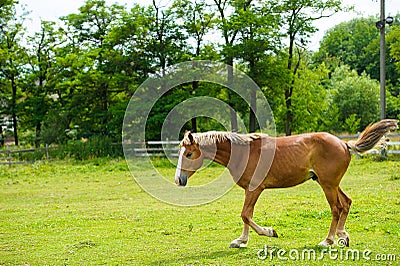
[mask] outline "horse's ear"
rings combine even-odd
[[[192,145],[193,143],[194,145],[194,139],[191,133],[189,131],[188,137]]]
[[[184,135],[189,139],[190,143],[190,144],[194,144],[194,139],[190,131],[188,130],[186,130]]]

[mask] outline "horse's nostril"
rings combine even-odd
[[[181,175],[179,178],[179,185],[182,186],[186,186],[187,184],[188,176],[186,175]]]

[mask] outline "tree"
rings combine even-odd
[[[400,26],[395,26],[392,31],[389,32],[387,38],[389,45],[390,49],[389,54],[390,52],[390,66],[392,66],[392,69],[395,68],[397,75],[397,80],[391,80],[392,82],[396,82],[395,85],[390,88],[389,89],[387,105],[387,117],[397,118],[396,117],[400,119],[400,72]],[[397,18],[399,19],[400,17],[398,14]]]
[[[342,10],[341,1],[335,0],[304,0],[300,1],[296,0],[287,0],[283,1],[274,1],[275,11],[281,14],[281,26],[289,41],[287,63],[287,69],[292,73],[292,77],[285,90],[286,120],[285,131],[287,135],[291,135],[292,131],[291,125],[293,120],[293,115],[292,98],[296,74],[300,63],[299,61],[295,62],[294,59],[296,43],[298,47],[304,46],[308,41],[312,34],[316,32],[317,28],[313,26],[313,22],[322,18],[331,16],[337,12]],[[301,57],[296,57],[300,60],[301,60]]]
[[[151,74],[155,77],[165,77],[167,68],[185,60],[188,58],[189,50],[186,42],[187,38],[186,32],[182,30],[182,25],[178,24],[180,20],[178,15],[174,10],[174,6],[165,7],[153,0],[149,15],[150,22],[148,25],[149,31],[146,40],[146,44],[145,48],[151,58],[149,62],[156,71]],[[146,123],[146,139],[160,139],[162,126],[165,119],[170,110],[180,102],[188,97],[188,92],[184,91],[180,88],[174,88],[162,95],[155,104]],[[165,91],[167,87],[166,80],[162,78],[161,91]],[[184,98],[182,94],[187,94]]]
[[[322,127],[323,122],[326,118],[325,115],[328,111],[329,107],[329,92],[324,85],[328,80],[328,76],[329,70],[322,64],[313,68],[303,66],[310,60],[308,59],[303,60],[302,66],[299,67],[298,74],[294,87],[292,96],[293,112],[292,130],[297,133],[312,132],[319,131]]]
[[[201,51],[205,36],[212,28],[215,21],[215,15],[213,11],[209,9],[209,5],[203,0],[196,1],[182,0],[176,0],[173,5],[174,10],[183,21],[183,26],[189,38],[194,38],[194,50],[193,54],[190,59],[193,60],[197,60],[204,59],[201,56]],[[191,85],[191,94],[195,94],[197,89],[199,88],[199,81],[193,81]],[[194,116],[191,120],[191,132],[197,132],[197,120]],[[193,62],[193,67],[196,68],[196,62]]]
[[[237,21],[241,11],[249,7],[252,1],[253,0],[242,0],[238,1],[224,0],[213,0],[218,14],[218,21],[217,25],[222,35],[224,42],[222,52],[224,63],[230,66],[233,66],[235,55],[234,46],[239,31],[241,26],[239,23],[234,23]],[[228,97],[228,103],[231,107],[231,130],[234,132],[238,131],[238,125],[237,118],[235,110],[236,109],[234,104],[235,100],[235,94],[229,89],[227,93]],[[228,85],[233,83],[233,69],[229,67],[227,75],[227,81]],[[231,9],[233,6],[233,12]]]
[[[317,62],[326,62],[334,60],[338,60],[356,70],[360,74],[365,71],[373,78],[379,80],[379,53],[379,37],[377,29],[374,25],[378,18],[370,17],[368,18],[358,18],[345,22],[340,23],[328,31],[323,38],[319,50],[315,53],[314,58]],[[395,35],[391,27],[387,27],[387,52],[386,57],[387,79],[388,83],[395,87],[400,77],[399,72],[395,70],[391,49],[396,49],[396,44],[392,44],[395,40],[390,36]]]
[[[355,70],[351,70],[349,66],[341,66],[336,69],[332,75],[330,83],[331,91],[333,94],[332,106],[337,106],[339,115],[338,119],[339,123],[335,129],[338,131],[347,130],[356,128],[352,124],[357,123],[358,125],[357,130],[361,131],[364,128],[370,123],[379,119],[379,82],[370,78],[364,71],[360,77]],[[340,125],[346,125],[340,129]]]
[[[54,92],[52,96],[54,100],[43,124],[42,133],[42,139],[46,144],[57,143],[64,143],[67,139],[67,133],[70,129],[80,125],[82,114],[81,110],[85,107],[86,101],[81,99],[85,97],[85,95],[81,88],[83,84],[81,80],[82,76],[86,74],[88,65],[91,61],[87,58],[86,54],[82,54],[80,48],[80,43],[75,39],[73,35],[63,29],[62,28],[59,36],[62,45],[54,47],[55,58],[52,67],[48,69],[48,76],[53,77],[47,80],[46,85],[47,88],[52,88]],[[85,122],[89,124],[91,121],[85,118]]]
[[[120,61],[124,57],[120,50],[114,50],[115,45],[119,43],[113,33],[113,29],[118,26],[120,19],[120,14],[124,12],[124,7],[116,4],[107,7],[104,0],[88,0],[83,7],[79,7],[79,14],[71,14],[63,18],[67,26],[66,31],[72,43],[70,59],[78,60],[84,64],[82,73],[76,73],[75,78],[79,83],[74,92],[72,102],[77,105],[73,107],[77,113],[75,121],[80,127],[82,134],[89,136],[93,134],[98,134],[106,136],[110,136],[112,131],[109,127],[112,117],[110,113],[110,108],[114,100],[118,100],[118,94],[123,93],[128,89],[127,85],[130,81],[123,72],[125,67]]]
[[[273,14],[269,5],[263,5],[258,1],[253,1],[248,5],[244,5],[242,10],[240,9],[234,19],[235,23],[240,25],[238,36],[238,40],[233,49],[237,59],[241,60],[247,69],[247,74],[261,87],[265,85],[265,82],[263,73],[265,65],[263,65],[264,59],[279,51],[280,43],[278,32],[279,28],[277,22],[279,19],[276,14]],[[256,91],[251,91],[251,100],[249,114],[249,132],[255,132],[257,127],[255,114],[257,106],[256,103]],[[271,65],[267,68],[272,68],[275,66]]]
[[[55,65],[55,49],[57,45],[59,45],[62,38],[54,28],[55,22],[50,22],[42,21],[41,31],[34,34],[34,36],[28,39],[28,46],[27,50],[29,54],[29,63],[30,67],[22,85],[23,92],[25,93],[25,99],[23,103],[23,113],[20,117],[24,119],[24,124],[26,128],[33,127],[35,131],[35,146],[39,147],[42,140],[42,127],[54,100],[54,89],[56,81],[54,81],[54,71],[51,70]]]
[[[186,37],[180,28],[180,24],[177,24],[178,18],[176,13],[174,13],[171,7],[166,9],[161,7],[161,4],[157,4],[155,0],[151,3],[153,3],[150,15],[149,33],[146,47],[147,52],[152,55],[153,59],[151,63],[152,65],[161,70],[159,75],[164,76],[167,67],[175,64],[178,62],[183,61],[184,57],[187,52],[186,41],[185,43]]]
[[[5,109],[7,108],[7,93],[5,89],[4,89],[7,85],[6,86],[6,81],[4,76],[0,76],[0,147],[4,146],[5,141],[3,129],[4,125],[4,121],[6,113],[7,113]],[[1,1],[0,4],[0,28],[4,30],[7,26],[8,22],[10,18],[10,10],[15,3],[15,1],[13,0],[9,0],[5,1]],[[4,50],[1,46],[0,49],[0,55],[3,55],[4,51]],[[0,34],[0,39],[3,38]]]
[[[392,30],[388,33],[387,39],[390,44],[390,56],[395,60],[394,64],[396,68],[398,73],[400,73],[400,26],[394,26]]]
[[[213,0],[218,14],[218,21],[217,26],[222,36],[223,40],[221,55],[225,64],[233,66],[234,60],[239,59],[245,67],[250,76],[255,79],[259,73],[260,66],[258,64],[264,56],[266,56],[272,49],[271,41],[276,36],[275,31],[277,31],[276,23],[277,19],[273,16],[269,2],[253,0],[242,0],[238,1],[224,0]],[[249,113],[249,129],[252,133],[256,128],[255,118],[256,104],[256,100],[255,91],[250,92],[250,109],[233,91],[227,90],[227,101],[231,107],[231,123],[232,131],[237,131],[238,127],[235,110],[240,112],[244,110]],[[234,81],[233,72],[231,68],[227,74],[227,83],[231,85]],[[280,46],[275,43],[275,47]]]
[[[19,126],[18,122],[19,106],[19,101],[21,97],[20,82],[24,71],[24,67],[27,62],[26,52],[20,44],[25,32],[23,25],[26,13],[23,13],[21,17],[18,17],[16,13],[15,1],[7,1],[2,3],[0,25],[0,65],[2,66],[0,69],[0,77],[3,81],[5,89],[4,93],[8,96],[2,104],[6,109],[5,114],[10,115],[12,120],[14,141],[15,145],[19,145],[19,139],[18,130]]]
[[[129,84],[131,88],[129,93],[133,95],[134,88],[147,79],[151,73],[155,73],[157,69],[157,65],[154,61],[154,54],[146,48],[150,45],[150,40],[152,36],[150,25],[153,23],[153,7],[143,7],[137,4],[136,4],[129,10],[120,12],[121,17],[117,26],[113,27],[109,35],[109,39],[114,45],[113,49],[117,51],[120,56],[119,66],[123,67],[122,72],[126,78],[131,77]]]
[[[314,56],[314,60],[318,63],[324,62],[328,65],[331,65],[330,69],[333,71],[337,65],[344,64],[357,71],[360,76],[365,71],[372,79],[380,80],[379,57],[379,48],[380,50],[379,36],[375,24],[378,18],[370,17],[368,18],[357,18],[337,25],[327,32],[322,41],[319,49]],[[399,58],[396,54],[399,45],[398,38],[399,35],[398,26],[386,27],[387,35],[386,42],[387,46],[386,53],[386,82],[388,90],[387,97],[388,108],[387,117],[396,117],[400,114],[400,110],[394,105],[400,93],[399,87],[400,81],[400,68],[395,66]],[[400,19],[399,15],[397,15],[395,21]]]

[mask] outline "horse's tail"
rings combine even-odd
[[[398,120],[392,119],[385,119],[368,126],[366,128],[360,135],[356,141],[351,141],[347,142],[347,146],[357,153],[362,153],[367,151],[371,149],[375,146],[381,141],[385,134],[389,132],[390,130],[394,130],[398,128]]]

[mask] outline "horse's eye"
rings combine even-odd
[[[190,152],[186,154],[186,158],[190,158],[192,156],[192,152],[191,154]]]

